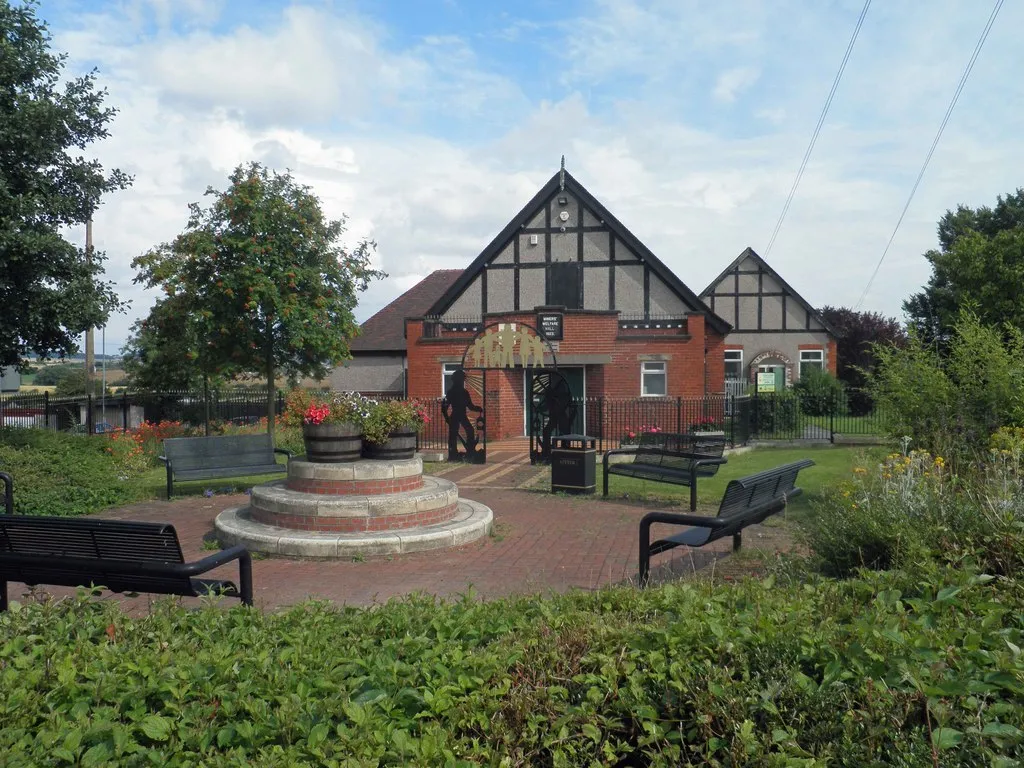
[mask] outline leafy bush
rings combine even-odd
[[[904,455],[892,453],[879,466],[855,468],[855,480],[825,492],[812,517],[806,524],[809,544],[819,559],[823,573],[846,578],[861,567],[874,568],[908,567],[932,559],[952,564],[972,560],[991,573],[1012,573],[1024,565],[1024,466],[1009,451],[993,452],[974,476],[953,475],[944,458],[920,450]]]
[[[1009,455],[1019,462],[1024,458],[1024,427],[1002,427],[991,436],[989,444],[991,450]]]
[[[533,597],[484,603],[468,599],[452,604],[419,597],[361,610],[310,603],[273,616],[242,608],[181,609],[162,602],[144,618],[125,617],[111,601],[29,605],[0,617],[0,750],[11,767],[49,764],[270,765],[612,765],[625,758],[639,765],[1010,765],[1024,757],[1024,683],[1024,591],[1002,580],[953,569],[926,572],[867,574],[863,579],[795,585],[754,581],[722,587],[693,582],[642,591],[626,587],[545,599]]]
[[[64,364],[52,364],[40,366],[35,374],[34,383],[40,386],[52,386],[57,385],[62,378],[74,371],[81,371],[83,368],[83,364],[62,363]]]
[[[912,333],[906,346],[900,349],[881,347],[875,350],[879,365],[869,379],[869,388],[886,419],[886,428],[891,437],[912,436],[917,446],[947,456],[957,463],[987,449],[988,437],[1002,426],[1024,425],[1024,338],[1017,329],[1001,330],[984,326],[973,313],[962,311],[945,356]]]
[[[792,386],[792,390],[798,399],[801,412],[811,416],[844,415],[847,410],[846,406],[845,389],[842,383],[828,372],[815,368],[810,368],[804,372],[800,379]]]
[[[152,459],[155,465],[157,457],[163,454],[163,443],[165,439],[187,436],[195,432],[179,421],[163,420],[155,423],[144,421],[135,429],[129,432],[141,447],[146,455]]]
[[[425,410],[417,401],[384,400],[376,402],[372,401],[368,411],[360,422],[365,442],[380,445],[386,443],[392,433],[405,430],[417,431],[421,425],[431,421]]]
[[[774,394],[761,394],[752,398],[753,408],[753,422],[756,435],[764,437],[770,436],[775,433],[789,433],[795,430],[798,422],[799,402],[795,395],[788,393],[776,393]]]
[[[15,483],[15,512],[19,514],[68,516],[82,515],[142,498],[144,493],[138,481],[138,475],[148,464],[146,460],[139,461],[140,452],[134,440],[120,437],[73,435],[33,429],[1,429],[0,434],[0,468],[12,475]]]

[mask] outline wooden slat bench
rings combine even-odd
[[[174,480],[196,480],[284,472],[286,468],[276,462],[276,454],[292,455],[289,451],[274,448],[270,434],[233,435],[187,438],[172,438],[164,440],[164,454],[158,458],[166,464],[167,480],[167,497],[172,498]]]
[[[759,523],[771,515],[783,510],[790,499],[801,494],[803,490],[795,485],[799,470],[815,465],[811,459],[804,459],[732,481],[728,484],[716,517],[660,512],[647,513],[641,520],[639,530],[639,581],[641,587],[646,586],[649,576],[651,556],[679,546],[698,547],[729,535],[733,536],[733,551],[739,550],[742,542],[742,529],[748,525]],[[650,531],[652,523],[692,526],[681,532],[652,542]]]
[[[240,598],[246,606],[253,603],[251,556],[243,546],[235,546],[195,562],[185,563],[175,528],[171,524],[98,519],[1,515],[0,520],[0,612],[8,608],[7,581],[21,582],[30,585],[56,585],[74,587],[101,586],[114,592],[141,592],[187,596],[214,594]],[[236,559],[239,564],[239,583],[196,577]]]
[[[636,448],[615,449],[606,452],[603,459],[603,495],[607,497],[609,490],[609,475],[617,475],[686,486],[690,487],[690,509],[695,512],[697,503],[697,479],[703,477],[710,477],[716,474],[721,465],[728,462],[724,456],[725,436],[706,437],[688,434],[660,433],[656,435],[644,435]],[[610,463],[609,458],[615,455],[630,456],[630,462]]]
[[[8,474],[0,471],[0,482],[3,482],[4,486],[4,502],[5,512],[8,516],[13,514],[13,478]]]

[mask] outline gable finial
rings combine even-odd
[[[565,185],[565,158],[564,153],[561,157],[560,172],[560,191],[564,191]]]

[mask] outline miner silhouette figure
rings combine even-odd
[[[465,386],[466,373],[461,367],[452,373],[452,382],[442,404],[442,414],[448,426],[448,448],[450,461],[457,461],[463,458],[459,451],[460,439],[465,449],[464,460],[473,463],[479,462],[478,440],[475,430],[468,417],[468,411],[482,413],[482,409],[473,403],[470,393]],[[460,428],[464,435],[460,435]]]

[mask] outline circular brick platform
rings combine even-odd
[[[254,521],[284,528],[338,532],[375,531],[410,528],[419,525],[432,525],[445,522],[455,516],[458,500],[458,490],[454,483],[442,478],[419,476],[421,488],[400,492],[356,495],[352,494],[335,495],[303,492],[291,488],[291,480],[270,482],[252,489],[250,516]]]
[[[293,556],[322,557],[350,557],[356,555],[391,554],[452,546],[476,539],[490,531],[492,516],[488,507],[459,499],[458,487],[448,479],[422,475],[422,460],[417,457],[404,460],[363,460],[349,463],[327,464],[294,459],[289,462],[287,480],[269,482],[253,488],[249,506],[226,510],[214,521],[218,536],[225,545],[242,544],[254,551]]]
[[[385,461],[363,460],[347,463],[316,463],[298,459],[289,460],[287,487],[293,491],[319,495],[369,495],[396,494],[414,490],[423,487],[422,461],[418,456],[410,459]]]
[[[455,514],[449,521],[435,525],[424,525],[401,530],[341,534],[334,532],[310,531],[290,529],[253,521],[250,507],[230,508],[218,515],[215,524],[219,540],[227,546],[240,544],[253,551],[292,557],[328,558],[332,559],[365,556],[392,555],[446,548],[468,543],[487,535],[491,528],[493,517],[490,508],[477,502],[463,499],[458,502]]]

